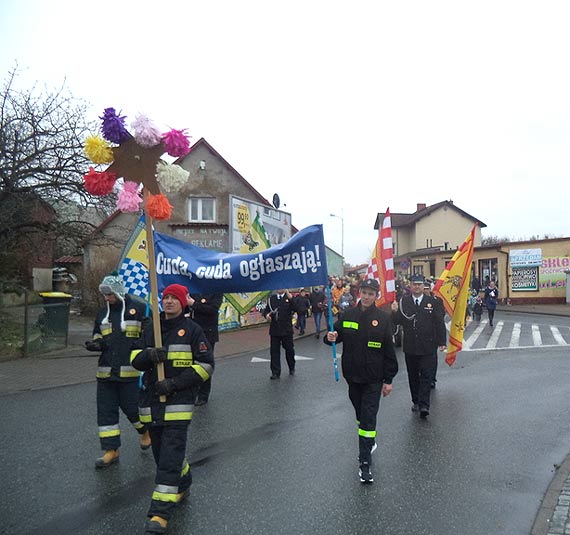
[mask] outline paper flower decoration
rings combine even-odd
[[[104,139],[97,136],[90,136],[85,143],[85,153],[96,164],[110,164],[106,171],[97,171],[91,167],[84,177],[86,190],[93,195],[106,195],[112,192],[117,178],[123,178],[124,188],[118,195],[117,209],[129,212],[138,210],[141,202],[139,187],[140,183],[146,191],[145,206],[148,215],[156,219],[169,219],[173,209],[168,200],[161,192],[157,178],[158,173],[161,186],[168,192],[179,190],[188,179],[189,173],[178,166],[164,163],[160,159],[165,152],[174,157],[186,156],[190,149],[189,139],[185,129],[179,130],[173,129],[163,135],[147,117],[139,115],[132,124],[134,136],[125,127],[126,116],[122,116],[112,108],[106,108],[102,117],[101,131]]]

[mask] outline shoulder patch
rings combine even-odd
[[[206,343],[204,342],[200,342],[199,347],[199,352],[206,352],[208,351],[208,347]]]
[[[206,299],[204,298],[202,298],[200,302],[202,303],[206,303]]]
[[[377,327],[379,323],[378,320],[374,319],[375,320],[372,320],[371,324],[373,327]]]
[[[180,329],[177,334],[181,337],[185,335],[186,333],[185,329]]]
[[[130,315],[134,315],[136,314],[136,310],[135,308],[131,308],[130,310],[129,308],[129,313]]]

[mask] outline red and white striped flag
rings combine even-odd
[[[395,286],[395,279],[393,257],[393,249],[391,227],[391,220],[389,208],[387,208],[382,224],[379,229],[379,235],[366,274],[366,278],[375,279],[379,282],[380,290],[380,296],[376,303],[377,307],[388,303],[392,303],[396,299]]]

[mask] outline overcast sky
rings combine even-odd
[[[569,237],[568,220],[570,180],[570,1],[353,1],[192,1],[100,0],[94,3],[60,0],[13,0],[0,3],[0,71],[3,79],[16,60],[22,70],[18,84],[26,87],[35,81],[53,88],[64,82],[72,94],[91,103],[94,117],[111,105],[133,119],[140,111],[161,125],[187,129],[196,142],[202,136],[269,201],[276,192],[298,228],[323,222],[326,244],[340,253],[342,220],[330,216],[331,212],[344,218],[344,254],[351,265],[367,262],[377,234],[373,227],[378,211],[414,213],[417,203],[433,204],[447,199],[488,225],[482,234],[519,238],[548,234]]]

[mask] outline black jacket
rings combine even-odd
[[[276,294],[269,297],[266,307],[263,312],[263,316],[266,317],[272,311],[271,320],[269,332],[270,336],[284,336],[293,334],[292,315],[298,310],[292,298],[287,297],[284,293],[280,300]]]
[[[164,365],[165,379],[172,379],[175,391],[167,397],[166,403],[162,403],[155,389],[155,385],[158,380],[156,365],[151,360],[148,348],[154,347],[154,333],[152,325],[145,329],[141,345],[146,349],[132,351],[132,363],[135,368],[145,372],[143,376],[143,389],[140,396],[139,411],[142,423],[164,424],[173,423],[188,423],[192,417],[192,410],[198,387],[212,375],[214,368],[214,360],[212,350],[201,327],[183,314],[172,319],[165,319],[161,313],[161,333],[163,346],[168,350],[168,358]]]
[[[131,366],[130,359],[131,351],[141,336],[143,320],[145,316],[146,304],[132,299],[130,295],[125,295],[125,312],[124,317],[126,324],[126,331],[122,332],[121,325],[123,318],[123,303],[119,300],[109,307],[109,314],[108,323],[102,323],[107,314],[107,306],[98,312],[95,322],[92,336],[93,340],[101,339],[103,348],[98,363],[97,377],[99,380],[136,381],[139,377],[139,372]]]
[[[313,313],[318,312],[323,312],[326,308],[325,302],[326,300],[325,294],[321,291],[312,291],[309,297],[312,310]]]
[[[196,301],[191,308],[191,317],[197,324],[201,326],[208,340],[212,344],[219,341],[218,324],[218,317],[219,311],[223,298],[223,294],[191,294],[191,297]]]
[[[337,343],[343,343],[342,364],[343,376],[349,381],[360,383],[382,383],[390,384],[398,371],[398,364],[393,344],[391,317],[373,305],[364,311],[359,303],[358,307],[349,308],[343,315],[341,319],[335,322],[334,329],[338,332]],[[331,345],[326,336],[323,339],[326,345]]]
[[[444,320],[444,311],[443,304],[440,300],[433,297],[424,295],[418,309],[411,295],[400,298],[398,311],[392,314],[394,323],[401,324],[404,330],[403,347],[404,353],[411,355],[431,355],[436,351],[437,347],[446,345],[446,330]]]

